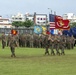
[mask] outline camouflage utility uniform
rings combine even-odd
[[[6,37],[4,33],[3,33],[1,37],[2,41],[2,49],[4,49],[6,45]]]
[[[17,46],[17,42],[16,42],[14,37],[11,37],[11,39],[9,43],[10,49],[12,54],[11,57],[16,57],[15,54],[15,47]]]

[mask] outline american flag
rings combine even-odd
[[[55,22],[51,22],[49,23],[50,25],[50,29],[55,29]]]
[[[50,29],[55,29],[56,28],[55,25],[55,15],[51,14],[49,14],[49,21]]]

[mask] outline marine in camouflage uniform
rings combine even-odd
[[[60,55],[59,48],[59,43],[60,41],[58,35],[55,35],[54,40],[54,46],[56,50],[56,54],[59,55]]]
[[[54,50],[54,36],[51,35],[50,39],[50,43],[51,55],[55,55]]]
[[[11,35],[9,34],[8,33],[7,40],[7,46],[8,48],[9,44],[11,38]]]
[[[36,48],[39,48],[39,35],[36,39]]]
[[[72,34],[71,39],[71,49],[75,49],[74,48],[75,39]]]
[[[66,40],[64,36],[61,36],[60,39],[60,44],[59,44],[61,51],[61,55],[65,55],[64,49],[65,49]]]
[[[6,45],[6,37],[5,33],[2,33],[1,40],[2,38],[2,49],[4,49]]]
[[[21,39],[22,35],[20,33],[19,38],[19,47],[22,47],[22,43]]]
[[[71,38],[72,37],[68,36],[66,38],[66,45],[67,49],[71,49]]]
[[[31,35],[27,34],[26,39],[26,47],[30,47],[30,36]]]
[[[20,34],[19,37],[19,46],[21,47],[25,47],[26,45],[26,38],[25,34]]]
[[[15,47],[18,46],[18,45],[14,37],[15,36],[12,36],[10,41],[9,44],[12,55],[11,53],[11,57],[16,57],[15,54]]]
[[[43,48],[43,39],[41,35],[39,41],[40,48]]]
[[[16,40],[18,45],[19,45],[19,34],[16,34],[15,37]]]
[[[49,43],[48,36],[47,34],[44,39],[45,49],[45,55],[48,54],[49,56],[49,50],[48,52],[49,47]]]
[[[37,45],[37,35],[35,33],[34,35],[33,39],[34,37],[33,44],[36,49]]]
[[[33,42],[34,38],[33,40],[33,35],[30,35],[30,40],[29,38],[30,42],[30,47],[33,48]]]
[[[26,37],[24,33],[21,38],[22,43],[22,47],[25,47],[26,45]]]

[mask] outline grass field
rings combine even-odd
[[[76,75],[76,48],[73,49],[75,50],[65,50],[65,55],[60,56],[56,55],[54,56],[48,55],[50,56],[46,55],[46,57],[44,54],[45,50],[40,48],[16,48],[16,56],[17,56],[16,58],[12,58],[10,57],[11,53],[9,48],[7,47],[3,50],[4,49],[0,49],[0,75]],[[50,50],[49,51],[50,53]]]

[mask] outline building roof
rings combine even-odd
[[[0,18],[0,20],[10,20],[8,19]]]
[[[9,23],[10,24],[3,23],[0,23],[0,25],[13,25]]]

